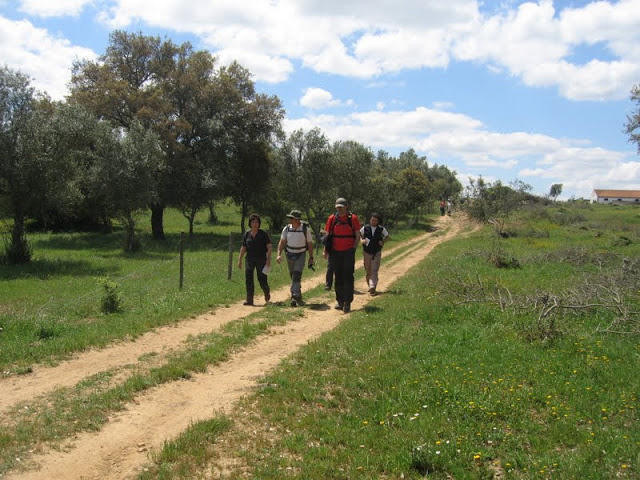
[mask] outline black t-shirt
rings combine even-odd
[[[252,238],[251,231],[246,232],[243,238],[243,245],[247,251],[247,257],[253,260],[266,260],[267,246],[272,243],[268,233],[261,229],[259,229],[254,238],[253,236]]]

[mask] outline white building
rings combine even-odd
[[[594,189],[592,197],[592,203],[609,204],[636,204],[640,205],[640,190],[618,190],[598,189]]]

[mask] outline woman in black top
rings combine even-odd
[[[244,234],[238,262],[238,268],[242,268],[242,259],[246,252],[247,256],[245,266],[246,300],[243,305],[253,305],[254,287],[254,281],[253,270],[256,270],[258,280],[265,296],[265,302],[269,302],[270,298],[270,291],[266,274],[270,268],[271,262],[272,243],[268,233],[259,228],[261,224],[260,216],[252,214],[249,219],[250,230]]]

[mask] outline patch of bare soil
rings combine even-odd
[[[163,385],[142,394],[124,411],[114,415],[101,431],[84,433],[77,436],[71,448],[64,452],[52,452],[33,458],[40,470],[10,474],[7,478],[40,479],[118,479],[135,477],[148,459],[148,450],[161,448],[164,441],[176,437],[192,423],[212,416],[217,412],[231,412],[235,402],[254,388],[262,376],[299,348],[338,325],[344,314],[331,308],[322,310],[305,308],[303,317],[282,327],[274,328],[269,335],[263,335],[247,348],[233,355],[230,360],[209,368],[204,374],[196,374],[189,380],[175,382]],[[238,304],[213,315],[205,315],[185,325],[147,334],[144,341],[122,344],[106,349],[113,352],[102,358],[102,352],[90,352],[80,357],[92,357],[92,361],[77,359],[55,368],[69,368],[78,380],[86,376],[91,364],[99,358],[114,362],[111,366],[123,362],[111,356],[117,351],[131,362],[138,358],[151,343],[154,350],[162,350],[173,341],[176,346],[190,333],[195,334],[212,330],[214,325],[247,315],[247,309]],[[388,290],[392,283],[429,254],[434,247],[457,234],[462,227],[450,217],[441,217],[439,224],[448,230],[442,235],[420,236],[411,243],[416,246],[384,266],[378,287],[381,292]],[[352,304],[352,310],[362,309],[372,298],[358,294]],[[282,288],[274,295],[276,301],[288,298],[288,288]],[[321,276],[305,281],[305,290],[320,282]]]

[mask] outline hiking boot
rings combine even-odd
[[[265,299],[265,303],[268,303],[270,301],[271,295],[270,297],[270,292],[266,292],[264,296]]]
[[[343,308],[343,303],[339,302],[335,305],[335,307],[334,308],[338,310],[342,310]]]
[[[292,298],[290,304],[291,307],[297,307],[298,305],[298,303],[296,299],[294,298]]]
[[[325,287],[324,287],[326,291],[330,291],[332,288],[332,286],[328,284],[325,284]]]
[[[350,303],[346,302],[345,302],[343,306],[343,312],[345,313],[349,313],[351,309],[350,307]]]
[[[368,292],[371,296],[375,296],[376,295],[376,291],[375,287],[370,287],[372,288],[369,288]]]
[[[243,305],[248,306],[253,306],[253,301],[251,300],[245,300],[243,303]]]

